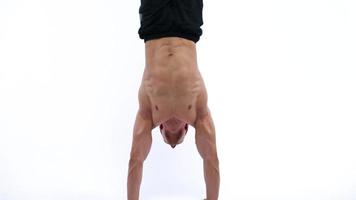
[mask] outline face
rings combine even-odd
[[[160,125],[160,131],[163,137],[165,142],[171,146],[173,148],[178,144],[182,143],[187,132],[188,128],[188,124],[181,122],[180,124],[173,126],[167,123],[164,123]]]

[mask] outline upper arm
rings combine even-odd
[[[215,128],[213,120],[210,113],[209,109],[208,109],[206,114],[197,118],[195,125],[196,133],[195,135],[196,145],[199,153],[203,159],[217,159],[216,137],[215,132]]]
[[[134,123],[131,151],[130,155],[131,159],[139,160],[140,161],[144,161],[148,155],[149,152],[151,147],[152,141],[152,137],[151,132],[153,128],[153,123],[149,104],[150,106],[149,100],[147,96],[142,89],[143,88],[140,88],[139,93],[139,109],[136,115],[135,124]]]
[[[152,122],[153,121],[148,118],[144,118],[140,113],[140,111],[138,111],[136,117],[135,123],[133,131],[132,143],[130,157],[132,159],[143,161],[145,160],[150,150],[152,142],[152,137],[151,133],[152,129]]]

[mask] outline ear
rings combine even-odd
[[[163,125],[161,123],[159,127],[160,128],[160,132],[163,133],[162,131],[163,129]]]

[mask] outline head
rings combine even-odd
[[[171,146],[173,148],[178,144],[182,143],[186,134],[188,130],[188,124],[179,120],[171,121],[173,120],[168,120],[160,125],[160,131],[163,137],[165,142]]]

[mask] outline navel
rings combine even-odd
[[[155,105],[155,108],[158,112],[159,109],[157,105]]]
[[[188,108],[188,110],[191,110],[192,106],[193,105],[189,105]]]

